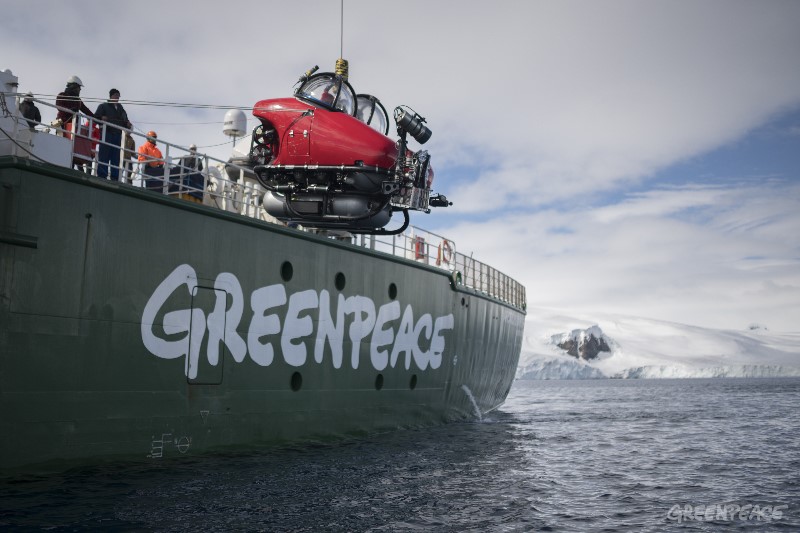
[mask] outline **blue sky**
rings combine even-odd
[[[639,183],[624,186],[576,200],[587,206],[600,206],[620,202],[628,195],[649,190],[655,186],[659,187],[701,184],[731,185],[745,181],[783,180],[790,183],[800,180],[800,107],[779,114],[734,141],[676,162],[642,179]],[[476,179],[486,167],[453,164],[440,170],[449,180],[441,185],[443,193],[447,194],[452,184],[452,176],[468,182]],[[446,226],[455,219],[490,220],[497,212],[459,213],[454,215],[446,210],[434,210],[433,216],[426,222]],[[526,212],[527,205],[510,208],[515,211]],[[554,206],[549,204],[539,207],[545,209]]]
[[[758,322],[773,330],[800,331],[800,50],[800,2],[788,0],[607,1],[523,0],[492,2],[344,0],[343,54],[350,62],[350,80],[356,90],[377,95],[388,109],[406,103],[426,117],[434,135],[426,147],[436,170],[435,187],[456,203],[449,210],[414,217],[412,223],[452,237],[458,248],[514,276],[527,286],[529,305],[581,311],[613,312],[720,328],[743,328]],[[1,65],[20,77],[20,89],[47,98],[58,93],[73,73],[84,79],[84,98],[104,99],[112,86],[121,90],[123,100],[219,104],[220,109],[184,109],[127,105],[131,120],[139,130],[157,129],[160,137],[185,146],[193,142],[216,157],[227,158],[230,146],[220,132],[226,106],[250,107],[259,99],[289,95],[297,76],[314,64],[329,71],[340,52],[340,1],[239,1],[234,12],[223,3],[176,1],[159,5],[145,35],[140,6],[99,0],[33,1],[5,6],[0,26]]]
[[[656,181],[666,180],[679,182],[690,179],[724,183],[732,179],[744,177],[762,178],[773,177],[781,177],[787,179],[800,179],[800,109],[795,109],[781,114],[740,138],[711,151],[672,166],[655,176]]]

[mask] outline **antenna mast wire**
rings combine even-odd
[[[343,51],[343,8],[344,0],[341,0],[340,7],[340,58],[344,58]]]

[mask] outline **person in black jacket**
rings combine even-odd
[[[101,142],[99,148],[97,177],[105,178],[110,174],[112,180],[117,180],[119,176],[120,158],[120,149],[122,141],[122,128],[131,129],[132,126],[125,110],[119,102],[120,92],[116,89],[111,89],[109,93],[109,100],[99,105],[95,113],[96,118],[111,123],[103,125],[104,132],[101,136]]]
[[[201,172],[204,167],[202,158],[197,155],[197,145],[191,144],[189,148],[189,153],[181,158],[179,168],[182,186],[182,190],[188,190],[188,192],[179,195],[180,198],[199,203],[203,203],[204,178]]]
[[[26,119],[31,130],[34,130],[37,125],[41,123],[41,115],[39,110],[33,101],[33,97],[32,93],[27,93],[19,106],[20,114]]]

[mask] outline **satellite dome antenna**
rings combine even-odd
[[[246,127],[247,121],[245,113],[241,110],[235,109],[230,109],[225,115],[223,125],[223,133],[228,136],[233,138],[233,144],[235,144],[236,138],[244,136],[246,132]]]

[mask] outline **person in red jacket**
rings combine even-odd
[[[77,76],[72,76],[67,81],[65,90],[57,95],[56,104],[58,111],[56,118],[56,127],[71,131],[73,118],[79,111],[90,117],[94,117],[94,115],[88,107],[84,104],[80,98],[80,94],[83,83]],[[65,136],[71,139],[71,135],[68,132]],[[62,134],[58,130],[56,134]]]
[[[163,155],[156,145],[157,134],[154,130],[147,133],[147,141],[140,146],[138,150],[138,160],[143,166],[144,174],[150,176],[157,176],[162,179],[149,178],[151,179],[145,179],[145,185],[147,189],[156,190],[162,190],[163,186],[163,168],[164,164]]]

